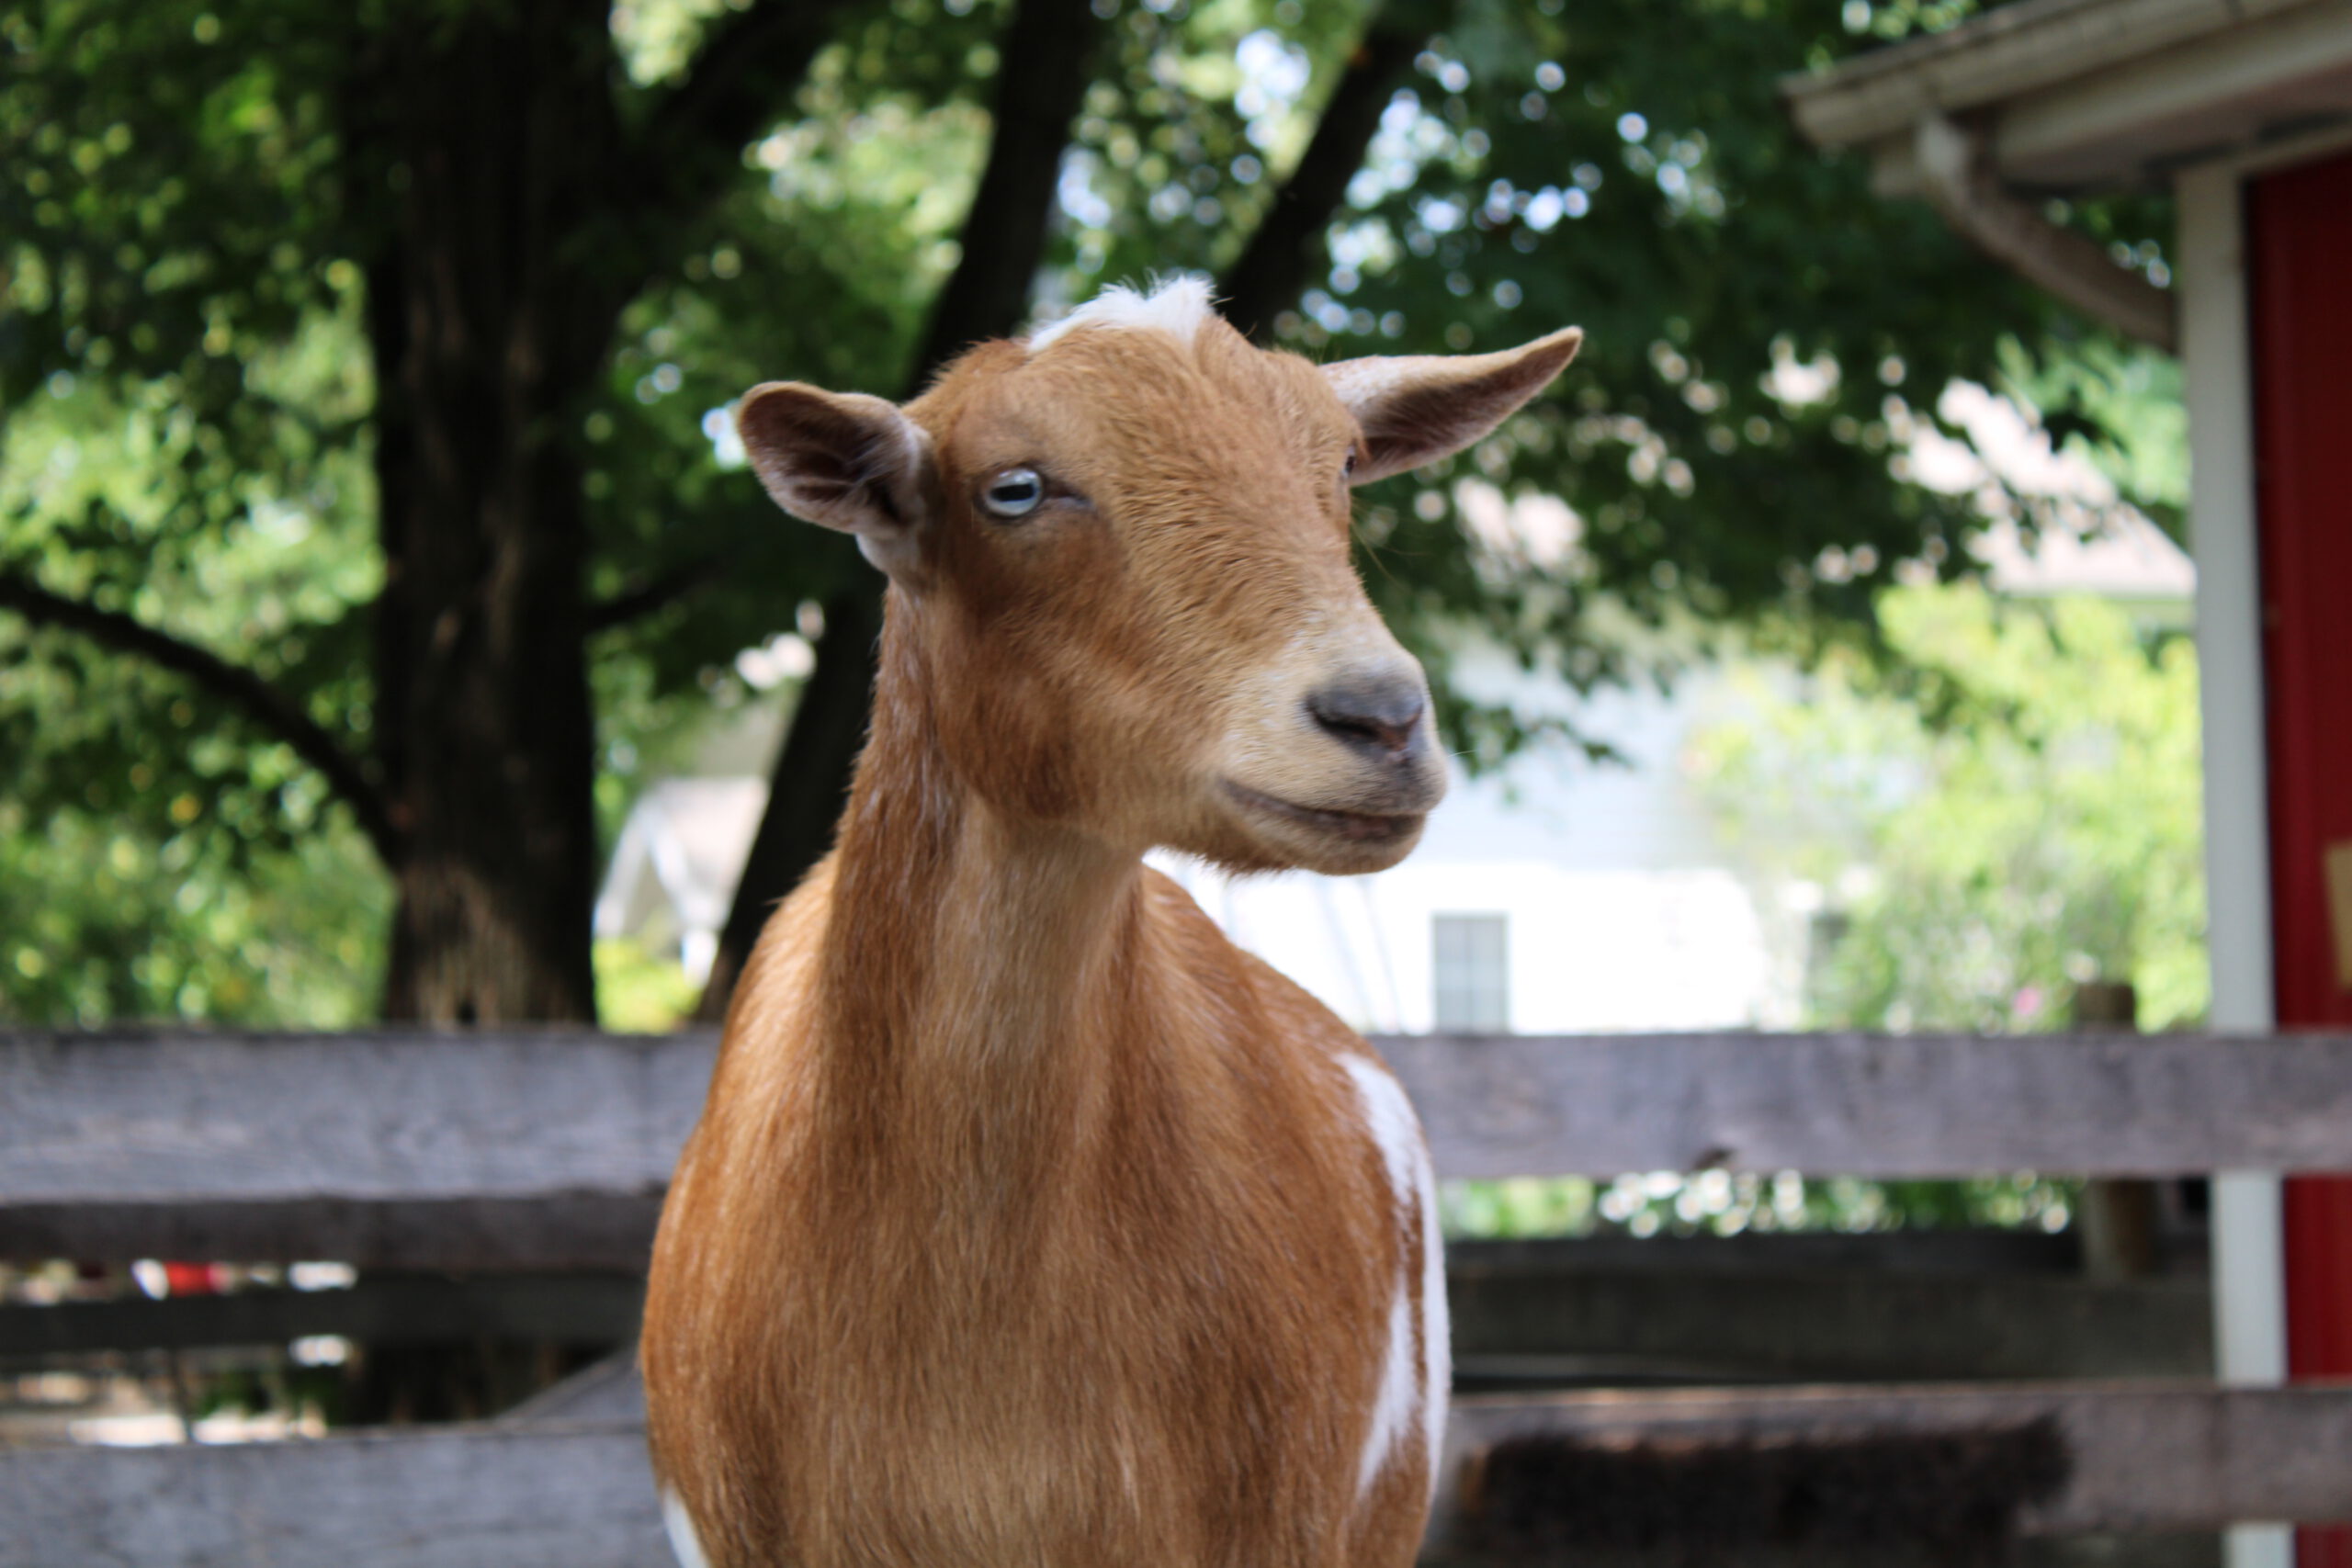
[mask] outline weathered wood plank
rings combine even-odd
[[[1465,1459],[1506,1437],[1534,1433],[1569,1435],[1598,1442],[1713,1441],[1963,1431],[2011,1427],[2048,1416],[2057,1422],[2074,1470],[2062,1494],[2023,1519],[2028,1531],[2050,1534],[2205,1530],[2245,1521],[2329,1522],[2352,1518],[2352,1384],[2222,1390],[2208,1384],[2059,1384],[2041,1385],[1710,1389],[1488,1397],[1459,1401],[1447,1436],[1446,1492],[1431,1539],[1442,1540],[1453,1525],[1452,1489]]]
[[[1817,1260],[1863,1257],[1856,1237],[1764,1236],[1704,1243],[1647,1242],[1648,1258],[1607,1242],[1455,1247],[1447,1269],[1457,1376],[1472,1388],[1575,1381],[1909,1380],[2201,1376],[2211,1371],[2210,1293],[2200,1280],[2098,1283],[2060,1274],[1826,1264]],[[643,1282],[636,1274],[368,1275],[350,1289],[0,1307],[0,1358],[139,1348],[281,1345],[304,1336],[336,1334],[373,1346],[504,1338],[619,1345],[636,1335]]]
[[[2076,1276],[2085,1270],[2080,1238],[2068,1232],[1978,1227],[1855,1232],[1746,1230],[1731,1235],[1664,1234],[1645,1237],[1610,1230],[1582,1236],[1452,1241],[1445,1247],[1449,1268],[1491,1274],[1563,1274],[1616,1270],[1689,1275],[1848,1271],[1871,1275],[1935,1274]]]
[[[326,1257],[390,1267],[642,1269],[669,1171],[699,1109],[716,1045],[711,1033],[651,1038],[556,1031],[470,1035],[391,1032],[339,1035],[0,1034],[0,1257],[212,1257],[258,1260]]]
[[[502,1427],[540,1423],[571,1424],[613,1422],[643,1423],[646,1415],[644,1390],[638,1368],[638,1348],[633,1338],[627,1346],[570,1375],[494,1418]]]
[[[2352,1169],[2352,1037],[2093,1034],[2011,1038],[1781,1034],[1555,1037],[1388,1037],[1379,1043],[1419,1105],[1442,1174],[1465,1178],[1709,1168],[1915,1177],[2031,1169],[2090,1175],[2154,1176],[2235,1168],[2325,1170]]]
[[[1753,1271],[1719,1280],[1652,1269],[1566,1266],[1552,1271],[1484,1269],[1458,1260],[1448,1270],[1457,1376],[1466,1382],[1526,1386],[1530,1380],[1597,1382],[1649,1367],[1682,1382],[1812,1381],[2199,1377],[2212,1371],[2211,1293],[2201,1280],[2098,1283],[2078,1279],[1839,1270]]]
[[[666,1568],[670,1562],[638,1422],[415,1428],[282,1443],[119,1450],[52,1449],[0,1451],[0,1568],[78,1568],[91,1564],[137,1564],[143,1568],[245,1568],[252,1564],[334,1564],[338,1568]]]
[[[0,1568],[133,1562],[146,1568],[216,1568],[253,1562],[333,1562],[343,1568],[652,1568],[664,1562],[639,1425],[611,1420],[527,1422],[399,1430],[282,1444],[134,1450],[48,1449],[0,1452]],[[2074,1385],[1973,1388],[1703,1390],[1460,1400],[1449,1437],[1448,1492],[1466,1455],[1508,1435],[1552,1431],[1614,1444],[1650,1439],[1744,1439],[2008,1427],[2048,1416],[2058,1423],[2072,1457],[2073,1477],[2062,1495],[2025,1520],[2036,1533],[2205,1530],[2245,1519],[2352,1519],[2352,1387],[2223,1391],[2202,1385]],[[1442,1546],[1454,1516],[1444,1496],[1432,1540]]]
[[[144,1258],[275,1261],[324,1258],[396,1269],[645,1269],[662,1195],[593,1189],[525,1197],[447,1201],[402,1199],[397,1196],[288,1198],[194,1196],[147,1202],[67,1200],[16,1203],[0,1194],[0,1258],[124,1261]]]
[[[128,1201],[194,1199],[281,1201],[292,1194],[447,1201],[581,1192],[658,1192],[699,1109],[716,1044],[710,1033],[655,1037],[556,1031],[471,1034],[389,1031],[339,1034],[67,1033],[0,1035],[0,1189],[14,1202],[81,1198],[101,1191]]]
[[[708,1032],[658,1038],[555,1032],[447,1034],[379,1032],[341,1035],[0,1034],[0,1256],[339,1258],[395,1267],[640,1267],[668,1170],[698,1110],[715,1044]],[[1442,1174],[1463,1178],[1723,1167],[1902,1177],[2029,1168],[2117,1177],[2235,1168],[2352,1170],[2352,1037],[2054,1036],[2011,1039],[1724,1034],[1384,1039],[1380,1043],[1418,1102]]]
[[[578,1345],[615,1345],[634,1339],[642,1310],[643,1279],[638,1274],[511,1275],[503,1273],[471,1277],[371,1275],[352,1288],[316,1291],[257,1290],[227,1294],[0,1307],[0,1357],[75,1354],[111,1349],[278,1345],[307,1336],[336,1335],[375,1346],[459,1343],[500,1337]]]

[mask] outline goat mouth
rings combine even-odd
[[[1414,836],[1424,823],[1426,812],[1389,814],[1368,813],[1306,807],[1225,780],[1224,788],[1238,803],[1261,814],[1308,829],[1319,834],[1357,843],[1378,845],[1396,843]]]

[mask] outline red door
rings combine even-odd
[[[2352,155],[2251,179],[2245,192],[2256,412],[2257,511],[2261,561],[2277,1019],[2281,1029],[2352,1026],[2352,986],[2331,914],[2328,856],[2336,850],[2338,879],[2352,878]],[[2294,1378],[2352,1377],[2352,1178],[2290,1178],[2284,1190],[2289,1370]],[[2300,1531],[2299,1568],[2352,1568],[2352,1529]]]

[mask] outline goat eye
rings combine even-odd
[[[1357,466],[1356,454],[1351,450],[1346,456],[1343,460],[1341,479],[1343,482],[1351,480]]]
[[[989,481],[982,492],[982,504],[991,513],[1001,518],[1019,518],[1034,511],[1044,499],[1044,480],[1035,469],[1017,468],[1001,473]]]

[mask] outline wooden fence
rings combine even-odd
[[[609,1271],[593,1303],[562,1310],[624,1316],[647,1246],[671,1163],[698,1109],[715,1043],[708,1033],[654,1038],[556,1032],[189,1036],[128,1032],[0,1035],[0,1257],[336,1258],[390,1269]],[[1405,1039],[1378,1042],[1416,1100],[1443,1176],[1483,1177],[1724,1168],[1916,1178],[2021,1169],[2094,1176],[2152,1176],[2235,1169],[2352,1170],[2352,1036],[2058,1035],[2015,1039],[1727,1034]],[[503,1422],[248,1447],[0,1451],[0,1566],[114,1561],[162,1564],[334,1561],[345,1567],[659,1563],[662,1559],[628,1381],[605,1375],[600,1404],[556,1401]],[[1494,1396],[1462,1401],[1451,1444],[1457,1455],[1531,1427],[1609,1440],[1812,1430],[1917,1431],[2050,1416],[2074,1460],[2066,1488],[2026,1519],[2034,1530],[2210,1529],[2235,1519],[2352,1519],[2352,1389],[2239,1390],[2138,1383]],[[430,1311],[453,1323],[535,1311],[514,1290],[440,1284],[376,1311],[379,1322]],[[6,1322],[61,1308],[0,1311],[0,1344],[94,1342],[125,1328],[61,1316],[32,1331]]]

